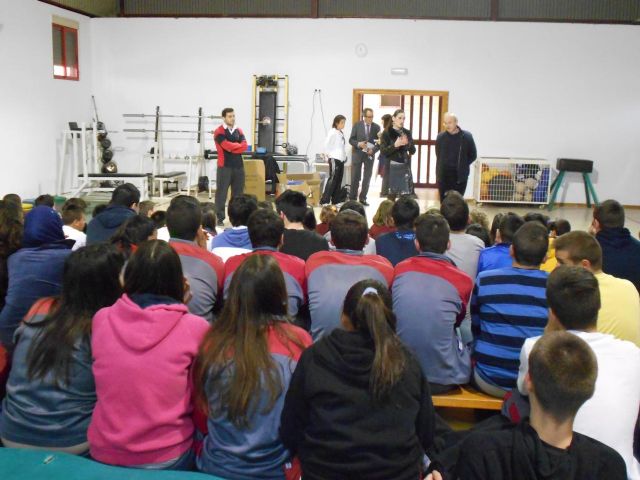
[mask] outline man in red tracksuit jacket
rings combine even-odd
[[[224,123],[213,132],[218,156],[215,203],[218,222],[218,226],[222,226],[225,218],[225,207],[228,189],[231,185],[232,197],[243,194],[244,189],[245,177],[242,155],[247,149],[247,144],[245,136],[240,128],[235,127],[235,114],[233,108],[224,108],[222,114]]]

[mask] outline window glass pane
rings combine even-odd
[[[439,131],[441,121],[440,116],[440,96],[434,96],[433,99],[432,115],[431,126],[431,135],[430,139],[435,140]]]
[[[78,61],[76,51],[77,53],[77,32],[72,30],[65,30],[65,51],[67,72],[67,76],[74,78],[78,76]]]
[[[404,128],[410,129],[410,121],[412,108],[411,97],[410,95],[405,95],[404,98],[404,104],[403,108],[405,112],[405,121]]]
[[[414,139],[421,139],[420,125],[419,120],[420,122],[420,112],[421,114],[420,106],[420,102],[421,96],[413,96],[413,104],[412,113],[413,121],[411,129]]]
[[[423,184],[427,183],[427,173],[428,151],[428,145],[419,145],[420,151],[420,174],[417,183]]]
[[[52,28],[53,59],[54,71],[54,75],[64,75],[63,57],[62,48],[62,30],[54,25]]]
[[[428,96],[424,96],[423,99],[422,114],[422,118],[421,139],[425,140],[429,139],[429,104],[432,97]]]
[[[433,145],[429,146],[430,152],[430,161],[431,159],[429,166],[429,178],[428,183],[432,184],[436,183],[436,162],[435,147],[436,146]]]

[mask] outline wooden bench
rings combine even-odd
[[[501,410],[503,401],[501,399],[487,395],[467,385],[458,388],[448,393],[437,395],[432,395],[432,399],[434,407],[487,410],[493,410],[497,411]]]

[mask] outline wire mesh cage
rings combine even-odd
[[[479,158],[476,163],[475,196],[477,202],[496,203],[541,204],[547,204],[549,200],[551,165],[548,161],[539,159],[517,158]]]

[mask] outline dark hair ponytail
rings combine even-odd
[[[383,400],[398,382],[404,371],[406,364],[406,352],[395,332],[396,324],[396,318],[392,310],[392,300],[388,288],[376,280],[363,280],[351,287],[346,296],[343,309],[343,314],[348,317],[355,330],[368,334],[374,342],[375,354],[371,369],[370,384],[370,390],[375,400]]]

